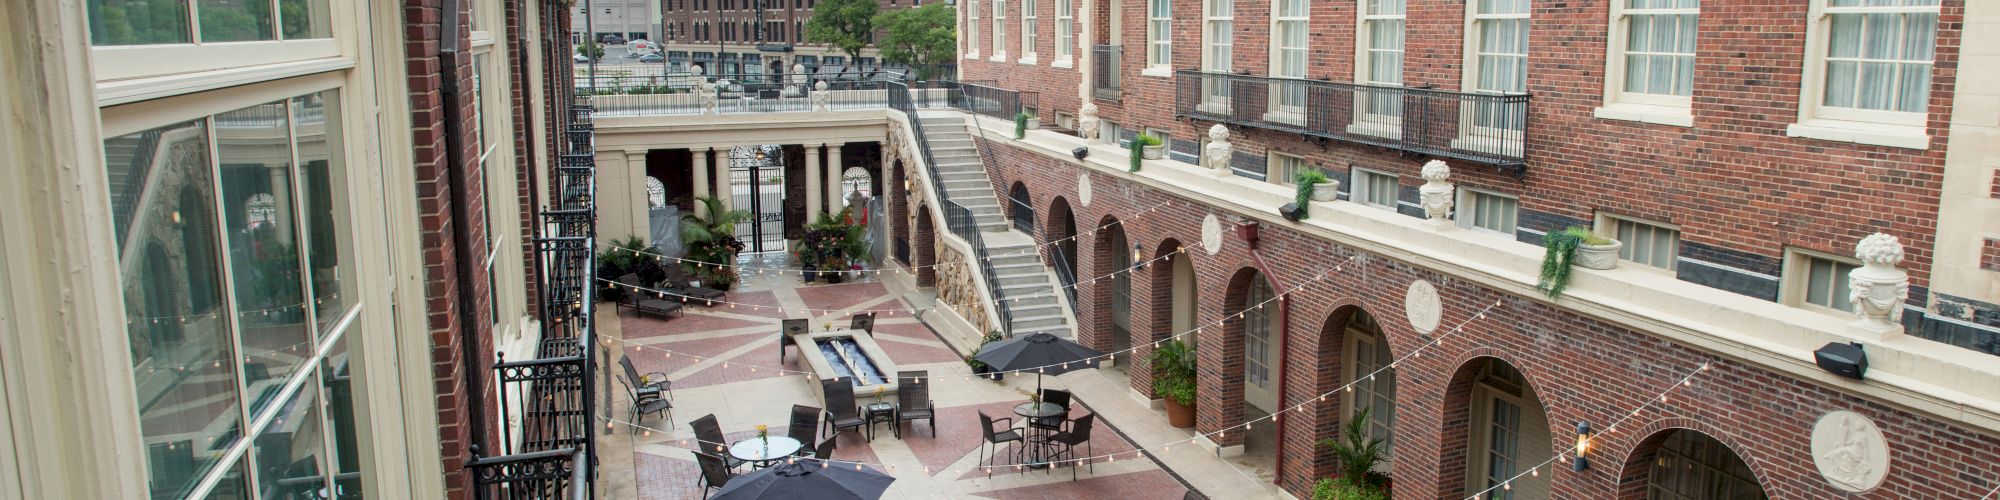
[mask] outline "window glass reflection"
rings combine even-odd
[[[92,46],[102,46],[184,43],[191,41],[188,26],[187,0],[89,0],[86,5]]]
[[[308,311],[304,302],[292,174],[289,117],[284,100],[220,114],[215,119],[216,148],[221,172],[223,222],[244,360],[243,378],[252,416],[263,411],[285,380],[315,349],[307,324]]]

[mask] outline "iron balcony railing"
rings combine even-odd
[[[1093,73],[1093,96],[1099,99],[1118,100],[1122,95],[1122,87],[1123,47],[1119,45],[1093,45],[1092,50],[1095,59]]]
[[[960,82],[958,92],[952,95],[950,106],[978,115],[984,115],[1010,121],[1019,113],[1030,108],[1039,109],[1039,94],[1035,92],[1020,91],[1001,88],[990,82]]]
[[[1183,117],[1293,133],[1313,137],[1384,147],[1413,153],[1492,164],[1515,176],[1525,175],[1524,149],[1530,96],[1526,94],[1495,94],[1213,73],[1186,70],[1176,73],[1176,111]]]
[[[798,112],[815,110],[812,94],[819,82],[827,83],[827,108],[834,110],[887,109],[888,83],[902,81],[902,75],[894,73],[850,73],[778,76],[763,74],[697,75],[690,72],[654,75],[599,75],[592,81],[577,80],[578,93],[595,96],[596,114],[602,116],[700,115],[708,113],[706,98],[713,98],[717,114],[739,113]]]
[[[889,96],[892,108],[908,117],[917,148],[923,158],[927,172],[949,231],[967,241],[986,284],[988,295],[1002,331],[1012,336],[1012,312],[1008,301],[1004,300],[999,282],[991,264],[991,257],[983,240],[976,216],[970,209],[950,199],[948,190],[944,186],[922,122],[917,113],[918,106],[931,107],[935,94],[942,92],[946,103],[956,107],[961,103],[974,102],[967,96],[968,86],[953,82],[918,82],[922,92],[913,94],[908,84],[895,82],[891,84]],[[976,130],[980,128],[975,124],[967,124]],[[1014,100],[1018,112],[1018,98]]]

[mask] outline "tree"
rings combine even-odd
[[[578,45],[576,50],[578,54],[583,55],[594,60],[600,60],[604,55],[605,49],[594,40],[585,39],[583,43]]]
[[[806,41],[812,43],[827,43],[847,53],[850,61],[858,60],[863,47],[869,44],[875,31],[874,20],[878,12],[877,0],[820,0],[806,27]]]
[[[938,64],[955,59],[956,46],[955,13],[944,3],[933,3],[920,8],[895,10],[878,14],[873,23],[887,34],[879,45],[884,60],[904,64],[916,70],[916,79],[927,80],[935,76]]]

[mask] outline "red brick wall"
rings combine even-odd
[[[1056,59],[1056,30],[1057,0],[1006,0],[1007,18],[1006,60],[997,62],[989,60],[996,53],[992,48],[992,0],[979,0],[980,7],[978,48],[981,58],[962,60],[960,71],[963,80],[991,82],[1002,88],[1038,93],[1035,99],[1024,97],[1023,105],[1036,108],[1043,125],[1049,127],[1057,125],[1055,115],[1057,110],[1075,116],[1080,107],[1079,86],[1082,76],[1077,68],[1088,46],[1079,42],[1074,45],[1073,67],[1063,68],[1051,66]],[[1022,2],[1036,2],[1037,56],[1035,65],[1018,64],[1022,56]],[[1081,23],[1073,19],[1073,36],[1080,41]],[[970,21],[966,15],[960,15],[960,32],[965,34],[965,23]],[[1072,2],[1072,7],[1080,10],[1082,1]]]
[[[1905,411],[1841,391],[1611,325],[1552,306],[1539,298],[1508,295],[1382,255],[1371,254],[1277,224],[1263,223],[1259,248],[1277,281],[1294,289],[1281,376],[1290,379],[1278,408],[1301,404],[1339,387],[1340,328],[1358,307],[1376,317],[1392,350],[1399,358],[1428,343],[1443,342],[1397,364],[1396,489],[1407,497],[1462,498],[1466,459],[1468,377],[1460,369],[1488,357],[1504,361],[1522,371],[1546,412],[1553,450],[1568,448],[1579,420],[1600,428],[1595,468],[1576,474],[1561,465],[1542,471],[1556,498],[1612,498],[1644,475],[1622,473],[1639,442],[1665,428],[1690,427],[1715,437],[1738,452],[1773,498],[1840,497],[1818,474],[1809,455],[1811,427],[1819,416],[1831,410],[1851,410],[1873,419],[1889,441],[1892,467],[1887,480],[1869,495],[1890,498],[1968,498],[1990,491],[2000,453],[2000,438]],[[1093,171],[1094,203],[1070,206],[1079,221],[1118,217],[1130,241],[1167,251],[1179,242],[1200,242],[1200,220],[1214,212],[1229,226],[1241,216]],[[1234,323],[1200,330],[1199,429],[1204,432],[1230,431],[1214,440],[1225,445],[1241,444],[1242,328]],[[1212,256],[1197,246],[1186,254],[1197,270],[1198,326],[1211,324],[1237,312],[1253,261],[1245,244],[1226,228],[1222,251]],[[1335,463],[1311,441],[1333,436],[1340,399],[1335,396],[1309,413],[1284,418],[1282,485],[1296,496],[1307,497],[1312,479],[1332,473]],[[1025,182],[1043,211],[1054,198],[1076,199],[1076,166],[1038,154],[990,143],[981,145],[997,155],[996,185]],[[1156,265],[1134,276],[1133,306],[1136,339],[1157,339],[1166,335],[1163,279],[1172,266]],[[1441,328],[1420,336],[1402,313],[1407,287],[1418,278],[1437,286],[1445,311]],[[1653,398],[1710,359],[1715,365],[1661,404]],[[1080,308],[1082,325],[1103,324],[1093,315],[1109,315],[1108,307]],[[1133,389],[1150,394],[1150,379],[1143,369],[1133,369]],[[1080,296],[1097,296],[1109,280],[1081,284]],[[1097,238],[1085,238],[1078,254],[1092,256]],[[1654,404],[1612,428],[1649,400]],[[1481,320],[1472,315],[1497,303]],[[1165,203],[1164,207],[1142,215],[1138,212]],[[1087,327],[1084,341],[1096,343]]]
[[[1904,266],[1920,290],[1928,279],[1945,148],[1946,119],[1950,116],[1965,0],[1945,0],[1940,19],[1927,129],[1934,140],[1928,151],[1785,137],[1786,126],[1797,121],[1807,23],[1807,3],[1794,0],[1767,0],[1704,3],[1701,18],[1693,104],[1694,128],[1593,118],[1592,111],[1602,103],[1609,0],[1583,0],[1565,3],[1537,3],[1533,13],[1528,84],[1531,95],[1526,178],[1521,181],[1483,165],[1453,161],[1454,179],[1461,186],[1520,196],[1522,209],[1588,221],[1599,211],[1678,224],[1685,242],[1758,256],[1775,263],[1789,246],[1845,255],[1858,239],[1879,230],[1901,238],[1909,254]],[[1165,127],[1178,140],[1196,139],[1212,122],[1175,120],[1173,79],[1139,75],[1145,60],[1145,0],[1124,0],[1121,14],[1126,52],[1121,100],[1096,100],[1102,117],[1130,129]],[[1405,79],[1410,85],[1461,88],[1465,17],[1463,0],[1409,0]],[[1319,145],[1285,133],[1237,129],[1232,140],[1239,151],[1260,155],[1271,149],[1305,157],[1313,164],[1339,171],[1358,165],[1401,175],[1406,185],[1416,185],[1422,160],[1384,149],[1338,142]],[[1353,81],[1356,7],[1352,2],[1312,2],[1309,78]],[[1043,117],[1074,110],[1046,87],[1074,84],[1069,73],[1023,68],[1013,63],[967,62],[963,74],[967,80],[998,80],[1003,87],[1043,91]],[[1269,2],[1236,2],[1234,69],[1263,75],[1268,64]],[[1173,0],[1173,68],[1201,69],[1201,0]],[[982,38],[990,38],[990,12],[982,12]]]

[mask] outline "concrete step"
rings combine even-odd
[[[1060,325],[1062,326],[1037,328],[1025,328],[1017,327],[1013,330],[1013,334],[1017,337],[1037,333],[1049,333],[1060,337],[1073,339],[1073,335],[1070,328],[1066,325]]]
[[[950,197],[954,200],[967,199],[978,200],[993,199],[994,193],[989,184],[980,184],[973,186],[953,186],[948,182],[946,188]]]
[[[1042,328],[1063,326],[1067,324],[1066,319],[1058,308],[1051,306],[1045,306],[1024,311],[1017,309],[1013,310],[1012,324],[1016,330],[1024,328]]]
[[[1008,303],[1011,308],[1021,308],[1041,306],[1058,306],[1057,299],[1051,295],[1038,296],[1021,298]]]
[[[1028,285],[1037,284],[1047,284],[1048,281],[1045,275],[1037,274],[1019,274],[1015,275],[999,275],[995,277],[1003,287]]]
[[[1031,266],[1038,270],[1043,267],[1038,253],[1024,250],[1031,247],[1021,247],[1002,250],[989,247],[991,266],[1000,267]],[[1016,250],[1024,253],[1015,254]]]
[[[957,149],[973,149],[973,142],[969,139],[944,140],[938,139],[930,139],[928,142],[934,155],[942,151]]]
[[[926,125],[930,125],[934,124],[941,125],[958,125],[962,126],[965,122],[964,116],[946,115],[919,115],[919,123]]]
[[[951,140],[971,140],[973,135],[962,130],[950,130],[940,126],[939,130],[934,131],[930,129],[926,128],[926,140],[934,143],[938,141]]]
[[[984,171],[956,171],[948,172],[940,170],[939,175],[939,180],[948,183],[954,182],[977,181],[990,185],[990,181]]]

